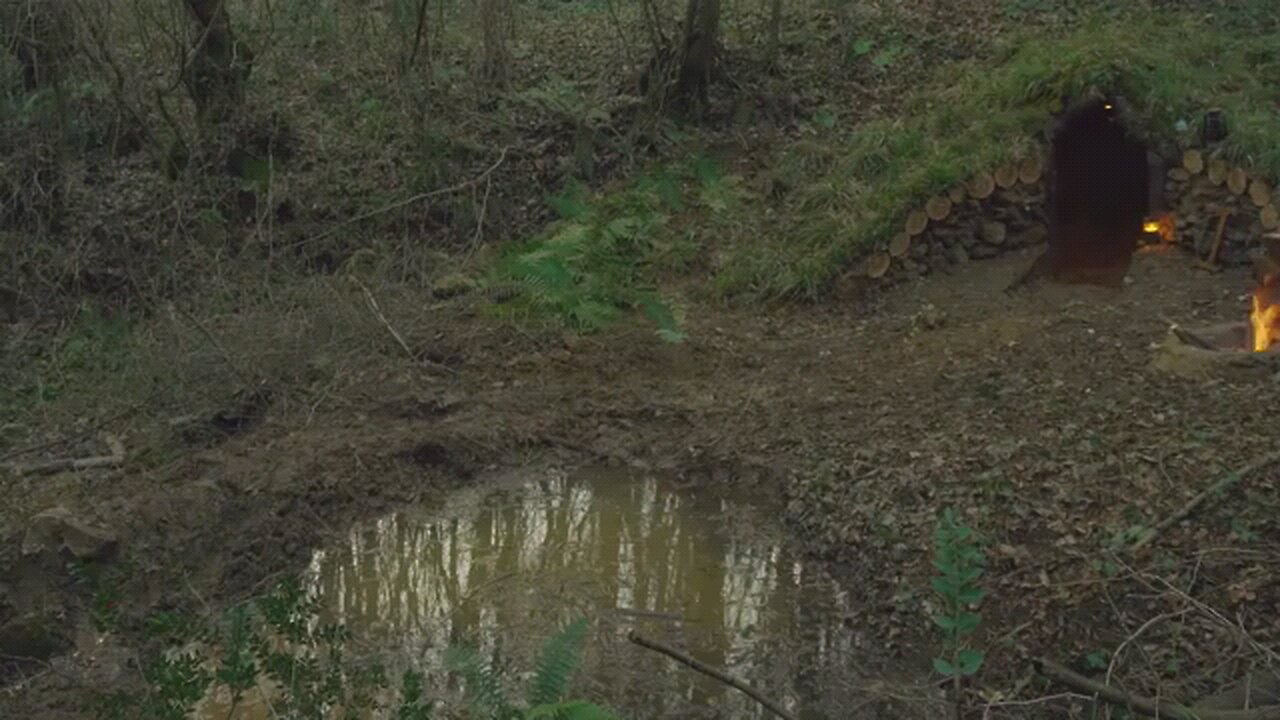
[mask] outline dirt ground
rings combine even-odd
[[[1244,318],[1249,280],[1243,269],[1214,274],[1195,270],[1185,254],[1143,253],[1123,291],[1047,286],[1008,296],[1000,290],[1033,259],[1025,252],[960,267],[856,301],[749,311],[705,306],[690,314],[688,342],[663,346],[646,330],[619,330],[598,336],[527,335],[476,317],[469,297],[451,305],[437,335],[452,370],[405,367],[371,376],[346,401],[319,409],[304,427],[267,420],[251,432],[146,471],[0,479],[8,505],[0,514],[0,605],[14,614],[39,610],[77,625],[92,601],[54,558],[18,554],[28,517],[57,504],[120,535],[124,628],[135,627],[145,611],[190,604],[216,608],[253,593],[281,574],[300,569],[312,547],[339,536],[351,523],[410,504],[430,504],[482,472],[534,463],[605,463],[670,469],[729,495],[748,482],[787,500],[787,521],[804,549],[827,559],[864,611],[845,620],[850,630],[910,658],[931,652],[929,565],[933,520],[942,506],[956,506],[986,540],[991,563],[981,640],[989,655],[970,700],[996,717],[1067,717],[1084,710],[1080,698],[1013,705],[1058,692],[1034,677],[1026,659],[1039,653],[1071,663],[1096,650],[1115,651],[1113,672],[1133,691],[1192,700],[1234,679],[1280,639],[1280,526],[1275,519],[1280,466],[1266,468],[1208,502],[1139,553],[1110,553],[1111,544],[1133,528],[1154,526],[1226,474],[1276,446],[1278,380],[1187,382],[1150,369],[1152,350],[1172,321],[1186,326]],[[87,656],[66,666],[27,666],[28,679],[0,695],[2,717],[83,717],[75,702],[83,690],[128,673],[127,663],[95,663]]]

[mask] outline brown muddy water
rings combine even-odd
[[[625,718],[770,718],[746,696],[626,640],[628,629],[658,639],[749,682],[786,707],[807,717],[838,717],[841,692],[866,655],[841,619],[851,616],[838,585],[788,547],[776,522],[777,508],[718,492],[682,489],[668,476],[592,470],[507,479],[453,495],[443,509],[427,514],[401,512],[353,529],[343,543],[314,552],[307,575],[310,591],[320,598],[322,620],[346,623],[359,645],[440,678],[449,646],[467,644],[508,671],[515,698],[545,639],[574,618],[588,617],[592,627],[573,695],[606,704]],[[225,718],[228,707],[215,700],[200,715]]]

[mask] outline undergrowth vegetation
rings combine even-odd
[[[475,720],[554,718],[561,720],[608,720],[613,716],[602,707],[588,701],[566,699],[589,626],[586,618],[572,622],[549,639],[533,667],[525,707],[518,707],[508,699],[509,671],[500,672],[467,647],[459,646],[449,650],[450,666],[466,683],[466,699],[456,708],[445,702],[442,678],[433,676],[443,668],[420,668],[411,662],[397,673],[389,670],[388,658],[353,651],[351,632],[341,623],[322,620],[318,601],[298,580],[289,578],[258,598],[231,608],[215,619],[167,610],[151,615],[145,623],[152,649],[139,660],[140,687],[99,691],[92,710],[100,720],[175,720],[188,717],[238,717],[264,707],[272,716],[293,718],[392,717],[398,720],[426,720],[432,717],[456,717],[459,709]]]
[[[509,317],[549,315],[580,331],[596,331],[617,320],[624,310],[639,309],[656,327],[661,338],[674,343],[684,338],[671,302],[661,296],[657,283],[663,275],[687,271],[703,252],[699,235],[712,232],[734,212],[741,212],[750,196],[739,176],[725,175],[719,163],[708,157],[700,156],[639,177],[621,190],[590,196],[581,184],[573,183],[549,201],[560,218],[535,238],[509,247],[495,268],[493,284],[516,283],[524,293],[504,310]]]

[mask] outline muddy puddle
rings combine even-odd
[[[837,586],[790,551],[773,519],[774,509],[715,492],[682,490],[671,478],[606,471],[569,473],[547,472],[532,479],[505,481],[455,495],[443,509],[425,516],[403,511],[352,531],[344,543],[315,552],[308,573],[309,590],[319,597],[323,619],[347,624],[358,643],[438,676],[448,647],[469,644],[517,678],[531,668],[545,639],[567,623],[585,615],[592,624],[574,694],[605,702],[625,718],[756,718],[768,716],[750,698],[626,640],[628,629],[661,640],[749,682],[791,710],[813,717],[828,716],[836,687],[858,664],[860,652],[840,619],[849,615]]]

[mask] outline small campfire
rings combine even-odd
[[[1241,379],[1273,376],[1280,371],[1280,235],[1273,234],[1264,239],[1262,248],[1253,254],[1253,261],[1257,286],[1251,293],[1247,320],[1192,329],[1172,327],[1164,343],[1159,346],[1153,364],[1156,368],[1184,377],[1199,379],[1221,379],[1229,375]]]
[[[1277,347],[1277,343],[1280,339],[1280,234],[1274,237],[1270,236],[1264,240],[1263,250],[1254,257],[1255,274],[1259,282],[1259,287],[1251,294],[1250,329],[1250,344],[1254,352],[1268,352]]]
[[[1146,218],[1143,224],[1143,238],[1149,244],[1166,244],[1175,242],[1176,238],[1175,232],[1175,216],[1171,213],[1163,213]]]

